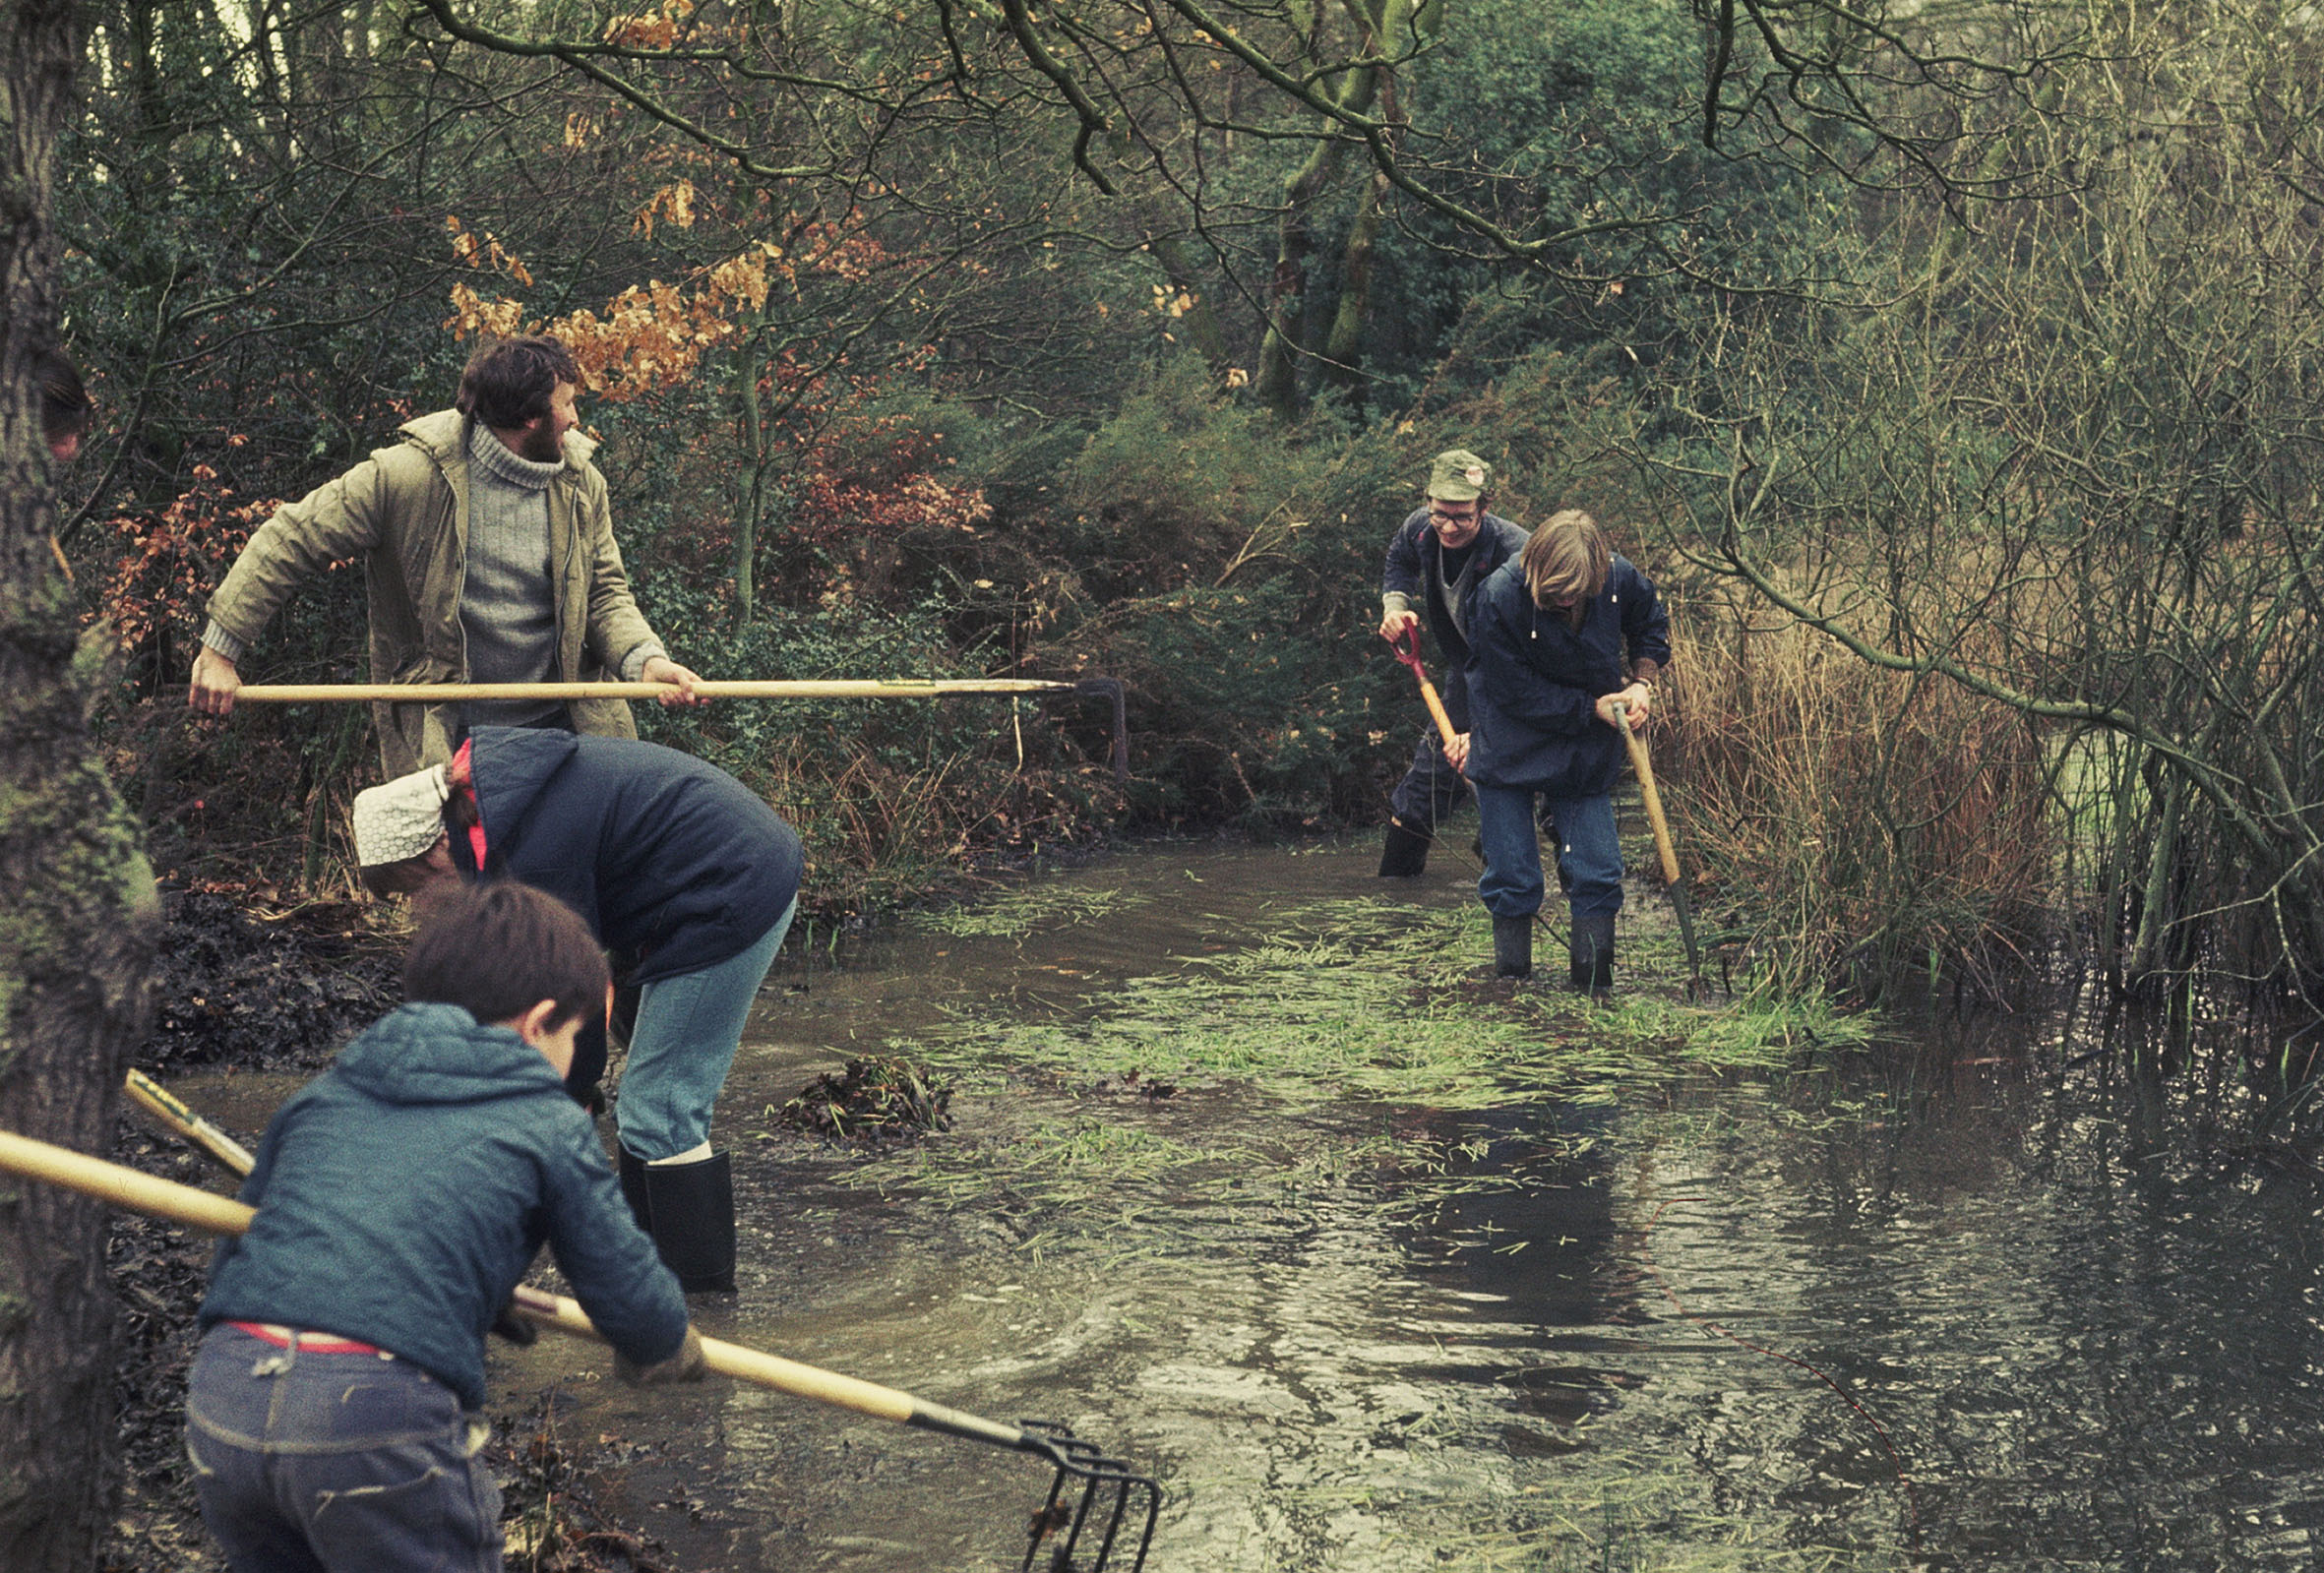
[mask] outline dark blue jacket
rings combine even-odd
[[[619,1353],[641,1364],[674,1356],[688,1326],[684,1295],[624,1202],[594,1127],[544,1057],[507,1028],[481,1026],[461,1007],[430,1003],[402,1005],[347,1045],[331,1067],[292,1097],[270,1122],[240,1198],[259,1210],[248,1234],[220,1244],[199,1319],[205,1330],[223,1320],[276,1322],[372,1344],[412,1361],[447,1384],[471,1411],[485,1403],[484,1334],[545,1240],[586,1313]]]
[[[1465,672],[1470,653],[1467,630],[1476,591],[1496,570],[1521,552],[1528,537],[1520,525],[1487,513],[1473,551],[1447,604],[1441,575],[1441,546],[1425,508],[1411,514],[1390,539],[1383,570],[1382,593],[1402,595],[1423,617],[1436,641],[1443,668],[1439,681],[1440,696],[1456,731],[1470,729],[1470,708]]]
[[[1535,606],[1518,562],[1505,565],[1479,590],[1470,615],[1471,750],[1465,774],[1484,785],[1536,790],[1557,798],[1588,797],[1610,792],[1624,751],[1617,733],[1594,714],[1597,699],[1624,686],[1624,658],[1669,664],[1668,620],[1651,582],[1626,559],[1616,555],[1603,591],[1589,603],[1578,631],[1560,614]]]
[[[696,972],[733,958],[758,941],[778,920],[797,894],[804,862],[798,835],[766,804],[726,772],[678,751],[637,740],[581,736],[555,730],[479,727],[471,733],[471,770],[490,862],[505,860],[506,874],[559,896],[580,912],[606,947],[642,953],[634,981],[644,983]],[[464,871],[475,873],[465,838],[454,836],[453,853]]]

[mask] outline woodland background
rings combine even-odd
[[[618,529],[643,604],[677,655],[711,677],[1116,675],[1130,686],[1135,781],[1122,792],[1104,774],[1102,705],[737,705],[644,724],[759,785],[810,836],[815,909],[838,917],[914,898],[982,850],[1055,847],[1129,825],[1327,828],[1376,820],[1418,719],[1407,680],[1372,637],[1380,549],[1440,447],[1472,446],[1500,466],[1504,514],[1588,507],[1672,594],[1686,643],[1666,769],[1735,953],[1787,984],[1964,965],[1988,979],[2036,953],[2063,910],[2121,986],[2165,990],[2206,961],[2263,991],[2299,991],[2324,957],[2316,729],[2317,19],[2279,5],[1492,3],[958,3],[621,6],[167,0],[89,7],[83,100],[57,190],[66,335],[103,402],[98,437],[65,483],[58,531],[85,613],[119,630],[126,661],[96,713],[114,772],[164,869],[306,889],[343,882],[342,806],[375,767],[357,709],[251,712],[205,731],[177,705],[204,597],[272,504],[328,479],[448,396],[478,333],[547,327],[581,350]],[[359,676],[361,595],[326,580],[277,621],[244,675],[284,682]]]
[[[1373,633],[1379,550],[1442,447],[1473,447],[1501,467],[1505,515],[1589,508],[1670,596],[1682,644],[1656,750],[1726,974],[1757,988],[1878,995],[1905,977],[1997,990],[2065,961],[2186,1023],[2254,1003],[2290,1025],[2213,1058],[2274,1088],[2264,1119],[2307,1108],[2324,944],[2324,17],[2274,0],[0,0],[0,1125],[93,1151],[111,1139],[122,1064],[147,1037],[162,886],[287,903],[345,892],[343,805],[374,767],[362,714],[285,709],[196,728],[180,702],[202,602],[254,524],[448,399],[476,333],[538,324],[573,337],[633,579],[674,653],[710,677],[1114,675],[1131,693],[1133,781],[1110,784],[1102,714],[1028,705],[726,706],[647,724],[753,782],[808,834],[817,922],[916,899],[974,862],[1153,825],[1323,829],[1373,822],[1420,716]],[[109,1513],[114,1320],[97,1204],[30,1186],[0,1208],[0,1565],[89,1567]],[[356,676],[361,597],[347,573],[297,598],[244,668],[253,680]],[[103,407],[76,465],[46,464],[30,366],[53,338],[85,367]]]

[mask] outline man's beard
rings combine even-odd
[[[556,430],[553,419],[526,429],[519,451],[521,457],[537,463],[560,462],[563,457],[563,434]]]

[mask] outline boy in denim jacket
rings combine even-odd
[[[677,1283],[632,1219],[588,1117],[566,1094],[562,1079],[583,1017],[606,1006],[608,972],[585,923],[552,895],[505,880],[449,893],[429,908],[402,970],[406,1002],[358,1037],[271,1121],[240,1198],[259,1209],[248,1234],[221,1243],[200,1318],[205,1334],[189,1382],[187,1437],[203,1516],[236,1573],[501,1569],[500,1491],[476,1458],[485,1436],[483,1337],[544,1241],[629,1380],[697,1379],[703,1361]]]

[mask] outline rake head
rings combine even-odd
[[[1075,1436],[1060,1422],[1021,1422],[1023,1440],[1017,1445],[1048,1459],[1056,1470],[1045,1504],[1032,1518],[1021,1573],[1098,1573],[1102,1570],[1140,1573],[1154,1533],[1163,1492],[1154,1479],[1132,1474],[1126,1462],[1104,1456],[1096,1444]],[[1119,1550],[1128,1560],[1113,1560]]]

